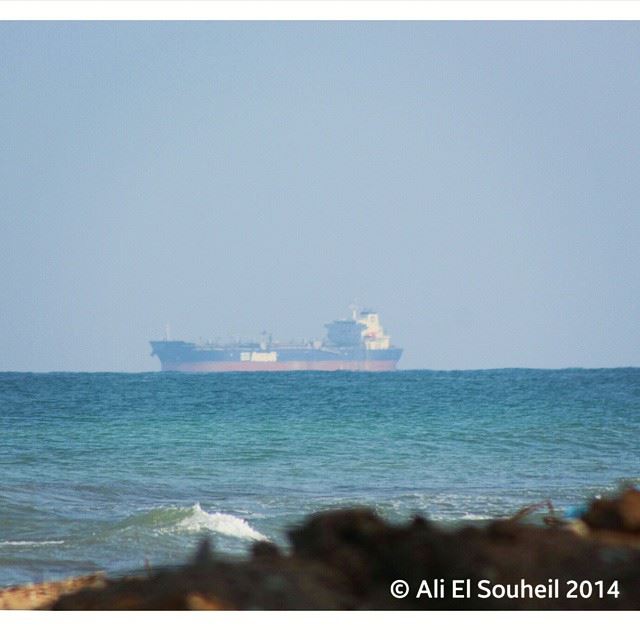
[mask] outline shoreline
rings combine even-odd
[[[76,576],[65,579],[36,583],[31,583],[0,588],[0,610],[29,610],[46,608],[54,603],[61,596],[77,592],[81,589],[103,587],[107,584],[106,576],[104,572]]]
[[[579,520],[565,520],[549,514],[542,525],[526,524],[526,517],[542,505],[531,505],[509,518],[449,529],[419,517],[402,524],[390,524],[368,509],[349,509],[317,513],[289,532],[291,550],[283,550],[271,542],[257,541],[248,558],[236,559],[217,554],[205,538],[191,561],[181,566],[142,570],[119,578],[97,573],[43,583],[0,588],[0,609],[107,610],[372,610],[376,609],[497,610],[640,609],[640,491],[629,487],[612,497],[594,500]],[[403,583],[406,595],[393,593],[395,583]]]

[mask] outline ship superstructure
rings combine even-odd
[[[241,341],[226,343],[215,342],[197,343],[169,340],[151,341],[152,353],[160,359],[162,371],[197,372],[282,371],[390,371],[395,369],[403,350],[395,347],[381,325],[378,314],[371,309],[359,310],[353,308],[351,318],[326,323],[327,335],[324,340],[310,340],[299,343],[279,343],[264,335],[261,341]]]

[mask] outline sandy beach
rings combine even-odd
[[[107,584],[103,573],[76,577],[65,580],[46,582],[35,584],[15,586],[0,590],[0,610],[20,610],[43,609],[49,608],[57,599],[64,595],[76,592],[82,589],[102,587]]]

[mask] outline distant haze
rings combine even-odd
[[[636,23],[212,23],[4,23],[0,24],[0,370],[157,370],[147,340],[161,338],[169,321],[173,338],[256,337],[265,329],[279,339],[323,336],[325,322],[347,314],[352,300],[376,309],[394,342],[405,349],[400,367],[437,369],[640,365],[640,25]]]

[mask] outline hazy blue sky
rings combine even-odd
[[[378,310],[395,343],[405,348],[404,368],[464,368],[640,365],[640,24],[632,23],[12,23],[0,23],[0,370],[155,370],[147,340],[161,337],[168,321],[174,338],[195,339],[234,335],[257,336],[264,328],[280,338],[320,337],[325,322],[344,315],[353,298]]]

